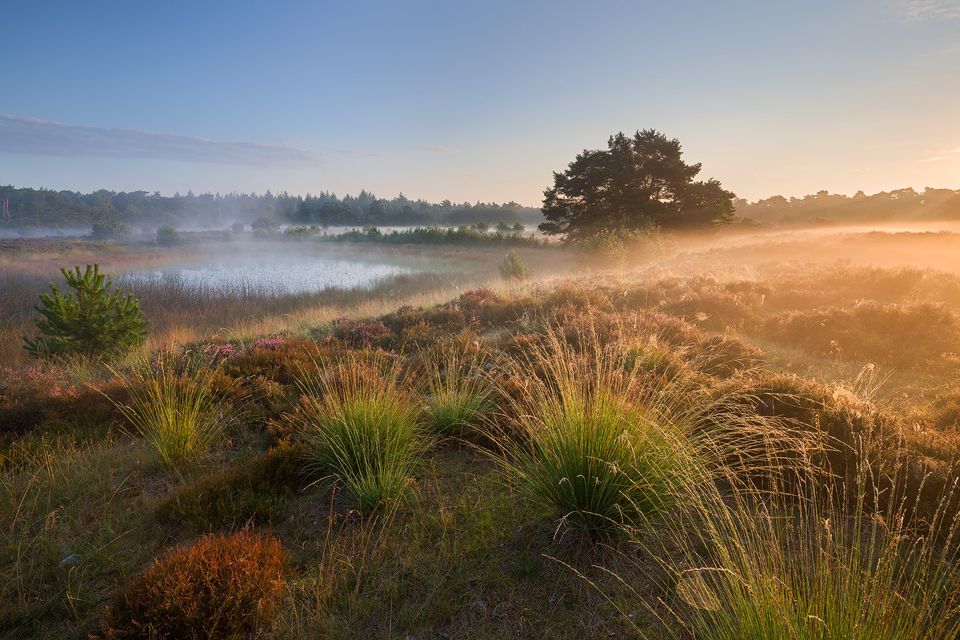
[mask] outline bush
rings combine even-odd
[[[167,224],[158,228],[156,234],[157,243],[162,246],[174,246],[180,243],[181,239],[179,233],[171,225]]]
[[[715,336],[704,339],[697,347],[693,359],[694,366],[708,374],[720,377],[728,377],[738,372],[756,368],[762,364],[764,357],[762,351],[739,340],[725,336]]]
[[[900,305],[865,302],[850,308],[835,307],[782,313],[768,319],[762,328],[766,336],[780,342],[801,348],[816,355],[880,362],[903,368],[921,366],[934,362],[947,352],[960,353],[960,318],[945,306],[925,303]]]
[[[114,640],[150,638],[160,640],[208,640],[244,637],[256,632],[275,615],[286,587],[286,556],[277,539],[248,531],[243,531],[230,536],[212,535],[202,538],[191,547],[177,549],[156,560],[142,573],[133,577],[114,598],[105,618],[104,625],[107,638]]]
[[[122,297],[119,289],[111,291],[112,282],[99,272],[99,264],[87,265],[83,274],[78,266],[72,271],[60,269],[72,291],[65,297],[54,284],[50,285],[51,293],[41,295],[41,306],[35,307],[42,317],[36,323],[41,335],[34,339],[24,338],[25,349],[35,357],[80,355],[101,356],[124,352],[141,345],[145,340],[148,323],[144,318],[138,301],[130,293]]]
[[[503,279],[508,281],[515,280],[523,280],[528,278],[530,274],[529,269],[516,251],[512,251],[505,256],[499,267],[500,274]]]
[[[92,224],[91,237],[95,240],[113,240],[125,238],[130,235],[130,230],[124,223],[114,220],[99,222]]]
[[[255,220],[250,224],[253,231],[262,233],[273,234],[279,231],[280,226],[278,222],[270,218],[262,217]]]
[[[305,449],[301,446],[282,444],[276,448],[252,460],[247,460],[236,466],[205,476],[190,484],[180,487],[157,505],[153,515],[158,522],[200,532],[227,527],[237,527],[252,523],[277,523],[286,515],[289,501],[302,478]]]
[[[945,430],[960,431],[960,391],[956,390],[952,390],[938,395],[932,403],[929,411],[932,422],[939,429]]]
[[[394,334],[381,320],[361,320],[342,317],[333,322],[333,335],[352,347],[363,347],[383,343]]]
[[[176,471],[182,464],[197,459],[220,440],[230,412],[225,400],[235,382],[228,381],[224,384],[215,367],[190,357],[177,360],[161,355],[157,361],[142,371],[131,376],[125,382],[129,395],[129,402],[117,403],[117,407],[127,420],[134,435],[143,437],[158,454],[165,465]]]
[[[302,394],[299,406],[288,416],[295,430],[306,443],[308,459],[318,474],[331,476],[346,487],[363,510],[370,510],[381,503],[399,498],[407,486],[408,479],[427,444],[418,419],[418,408],[406,391],[407,384],[401,380],[399,361],[382,354],[367,355],[349,352],[336,362],[315,361],[312,370],[301,372],[298,386]]]

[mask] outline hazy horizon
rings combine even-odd
[[[542,191],[579,151],[604,147],[610,133],[653,127],[682,142],[688,162],[703,162],[702,178],[715,177],[740,197],[753,201],[775,195],[803,197],[821,190],[849,195],[912,187],[960,188],[960,81],[960,2],[953,0],[883,0],[776,7],[745,1],[722,7],[700,1],[645,8],[622,3],[417,3],[332,6],[287,2],[233,11],[176,3],[153,7],[108,2],[96,11],[69,3],[8,7],[7,24],[32,26],[10,30],[0,42],[5,89],[0,111],[0,184],[71,191],[266,192],[398,195],[431,201],[540,203]]]

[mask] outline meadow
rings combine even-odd
[[[330,288],[292,295],[260,288],[213,288],[118,280],[140,300],[150,328],[144,347],[108,364],[87,359],[38,361],[23,351],[20,336],[33,333],[34,304],[61,267],[95,261],[111,273],[187,263],[213,250],[198,242],[171,249],[74,241],[4,241],[0,253],[0,634],[13,638],[749,638],[941,639],[960,636],[960,505],[955,464],[960,442],[960,235],[951,231],[836,229],[681,236],[603,258],[536,243],[516,247],[532,277],[505,281],[497,268],[508,246],[376,247],[419,268],[357,288]],[[369,251],[372,242],[315,242],[324,255]]]

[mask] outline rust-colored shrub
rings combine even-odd
[[[132,577],[121,591],[116,594],[104,620],[105,635],[108,639],[207,640],[234,638],[254,633],[275,614],[285,588],[286,562],[285,552],[275,538],[247,530],[229,536],[215,535],[206,536],[190,547],[176,549],[155,560],[145,571]]]
[[[271,380],[284,384],[292,384],[299,370],[310,363],[321,345],[311,339],[286,339],[272,343],[264,344],[264,340],[258,341],[246,353],[231,358],[225,362],[222,368],[225,373],[238,378],[261,375]]]

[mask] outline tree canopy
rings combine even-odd
[[[628,138],[623,132],[610,137],[606,150],[583,150],[563,173],[554,173],[554,185],[544,192],[543,214],[547,221],[540,225],[540,230],[547,235],[563,235],[568,242],[587,240],[599,234],[614,231],[641,231],[652,227],[669,228],[702,226],[728,222],[733,218],[735,194],[724,189],[717,180],[695,181],[702,165],[683,162],[680,142],[652,129],[645,129]]]

